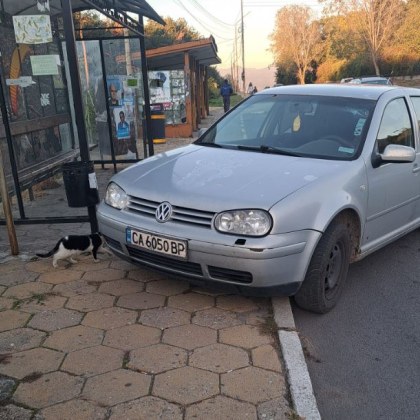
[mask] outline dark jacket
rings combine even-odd
[[[220,94],[223,96],[229,96],[233,94],[233,90],[230,84],[228,83],[223,83],[220,89]]]

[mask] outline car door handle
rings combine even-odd
[[[416,173],[420,171],[420,166],[418,164],[414,164],[413,167],[413,173]]]

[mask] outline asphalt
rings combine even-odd
[[[34,253],[50,250],[59,238],[68,234],[89,234],[88,223],[76,224],[16,225],[20,254],[16,257],[11,257],[5,225],[0,227],[0,419],[148,419],[320,419],[300,342],[288,298],[249,298],[231,294],[215,288],[197,288],[186,281],[174,279],[105,254],[100,254],[100,262],[94,263],[91,256],[81,256],[77,265],[61,261],[58,269],[53,269],[51,259],[38,259]],[[27,204],[46,212],[53,210],[65,213],[67,205],[54,188],[37,197],[38,202]],[[157,153],[190,143],[192,139],[168,139],[166,144],[155,145]],[[96,168],[101,193],[112,171]],[[222,110],[216,107],[200,126],[204,129],[221,115]]]

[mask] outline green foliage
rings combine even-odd
[[[95,122],[96,114],[93,89],[87,90],[83,96],[84,108],[84,113],[87,135],[90,144],[96,142],[94,138],[97,133],[96,120]]]
[[[208,77],[213,79],[218,86],[220,86],[223,82],[224,79],[220,74],[216,68],[217,67],[210,67],[212,66],[208,67]]]
[[[77,12],[73,13],[73,18],[75,30],[76,37],[79,39],[100,38],[107,38],[112,37],[115,30],[108,29],[118,24],[107,18],[102,17],[99,13],[95,11],[89,10],[90,11]],[[89,30],[83,31],[83,28],[89,28]]]
[[[346,64],[342,68],[339,74],[339,78],[350,77],[354,77],[366,75],[374,75],[375,71],[373,66],[367,56],[358,56],[351,60],[348,60]]]
[[[165,26],[151,20],[148,21],[145,27],[145,45],[146,49],[157,48],[174,44],[175,43],[186,42],[196,40],[202,38],[198,32],[188,24],[184,18],[180,18],[175,20],[170,17],[166,17],[164,20],[166,24]]]
[[[223,82],[223,78],[215,67],[209,67],[208,70],[208,86],[209,98],[210,100],[219,98],[220,94],[220,87]]]
[[[275,83],[286,85],[298,84],[297,75],[296,66],[294,65],[290,65],[282,64],[277,67],[275,77]],[[313,61],[311,69],[305,72],[305,84],[313,84],[317,79],[316,71],[318,64]]]
[[[220,94],[217,95],[219,96],[209,99],[209,106],[214,107],[223,107],[223,100]],[[231,97],[231,107],[235,106],[238,103],[243,100],[243,97],[241,95],[237,94],[233,94]]]
[[[219,95],[219,84],[213,77],[209,77],[208,80],[209,98],[210,99],[214,99],[218,97]]]
[[[279,83],[285,85],[297,84],[296,67],[295,65],[288,65],[284,63],[277,67],[275,77],[276,83]]]

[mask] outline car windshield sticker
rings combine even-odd
[[[340,152],[352,154],[354,153],[354,148],[344,147],[339,147],[338,151]]]
[[[295,132],[299,131],[301,124],[301,118],[299,113],[295,118],[293,122],[293,132]]]
[[[362,132],[364,125],[366,121],[366,119],[364,118],[359,118],[359,119],[356,125],[354,132],[354,136],[360,136]]]

